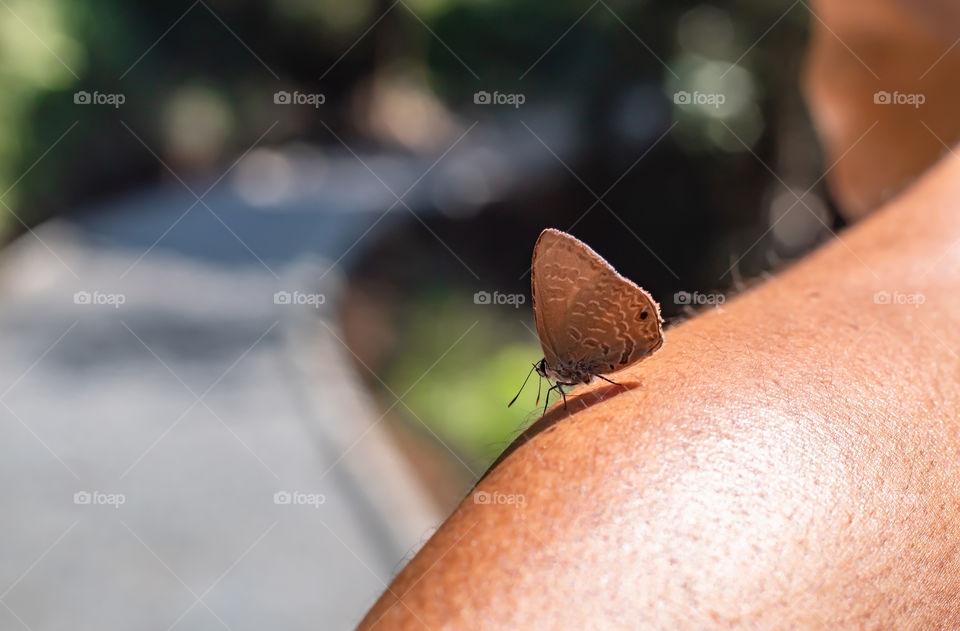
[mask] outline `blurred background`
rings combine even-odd
[[[539,415],[531,388],[506,408],[540,351],[533,324],[528,273],[533,243],[544,226],[570,231],[654,295],[669,322],[717,304],[741,283],[806,252],[840,226],[819,178],[824,169],[797,83],[811,15],[804,2],[559,2],[536,5],[500,0],[261,0],[151,3],[2,0],[0,5],[0,198],[3,234],[0,394],[5,505],[0,620],[10,629],[215,628],[352,628],[395,573],[517,434]]]

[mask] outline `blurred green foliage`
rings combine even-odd
[[[494,460],[524,426],[538,417],[534,407],[536,374],[527,385],[527,390],[512,408],[505,407],[516,393],[533,362],[543,356],[532,330],[533,324],[529,303],[516,310],[514,319],[495,314],[499,309],[490,306],[480,307],[488,312],[480,318],[472,296],[454,288],[435,287],[432,291],[423,292],[407,302],[402,315],[403,336],[386,373],[386,380],[428,429],[462,456],[476,469],[480,470]],[[414,420],[410,426],[417,428],[420,424]]]
[[[470,105],[473,92],[483,88],[526,92],[528,101],[580,101],[596,116],[618,88],[637,79],[670,78],[662,62],[684,69],[713,60],[731,63],[790,5],[733,0],[710,12],[678,39],[684,16],[701,3],[611,0],[593,5],[572,0],[536,4],[506,0],[332,0],[217,0],[131,3],[118,0],[7,0],[0,9],[0,72],[5,88],[0,94],[0,196],[28,225],[83,203],[170,175],[142,145],[141,140],[180,173],[215,169],[249,147],[278,117],[271,98],[277,89],[323,90],[330,105],[321,113],[284,119],[267,142],[291,138],[334,143],[320,118],[349,138],[369,133],[356,120],[362,88],[380,74],[403,69],[423,78],[434,95],[453,109]],[[770,86],[784,76],[784,53],[804,31],[805,11],[793,8],[773,33],[760,40],[741,64],[760,77],[753,82],[740,71],[737,85]],[[76,107],[71,99],[76,89],[126,94],[122,108]],[[734,126],[746,115],[745,135],[755,137],[762,127],[752,99],[724,121]],[[699,134],[716,135],[719,124],[708,115]],[[5,227],[19,229],[19,221],[7,220]]]

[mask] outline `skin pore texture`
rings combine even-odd
[[[816,21],[805,83],[827,156],[831,187],[851,218],[878,208],[834,240],[758,287],[667,331],[664,347],[654,356],[610,377],[628,387],[618,389],[601,382],[571,390],[568,410],[556,405],[497,463],[475,489],[501,500],[478,504],[471,493],[396,578],[360,625],[360,629],[953,629],[960,627],[960,331],[954,320],[960,309],[960,160],[921,127],[905,129],[920,120],[952,144],[958,119],[943,108],[891,110],[873,108],[872,91],[899,89],[898,82],[880,87],[865,76],[918,77],[951,43],[938,46],[933,56],[894,50],[898,41],[929,42],[910,30],[945,26],[942,19],[927,19],[938,2],[814,2],[834,34],[858,52],[862,65]],[[924,87],[928,103],[955,90],[955,73],[929,71]],[[885,49],[882,34],[896,27],[899,39]],[[846,13],[871,10],[876,19],[857,21]],[[843,153],[876,122],[856,150]],[[919,15],[894,20],[912,5]],[[903,68],[903,58],[916,59],[910,73]],[[957,66],[956,54],[939,63]]]

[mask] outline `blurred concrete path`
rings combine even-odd
[[[0,254],[0,503],[5,509],[0,525],[0,628],[29,630],[198,629],[348,629],[353,627],[403,563],[442,520],[379,424],[382,417],[360,384],[336,323],[335,310],[344,267],[363,250],[363,242],[420,209],[488,202],[511,186],[536,184],[530,172],[557,170],[556,161],[531,134],[513,135],[525,141],[508,152],[494,153],[488,134],[431,159],[360,158],[345,151],[336,157],[254,150],[233,171],[203,185],[175,180],[162,189],[120,199],[77,216],[39,226]]]
[[[123,224],[160,236],[192,200],[166,194],[164,204],[136,203],[90,216],[85,223],[53,222],[18,240],[0,260],[0,452],[3,562],[0,566],[0,629],[52,629],[349,629],[382,591],[402,561],[440,519],[377,423],[379,415],[357,380],[331,311],[342,278],[329,259],[302,250],[260,261],[250,252],[266,242],[284,244],[312,238],[310,232],[274,217],[270,231],[252,239],[233,232],[257,211],[220,204],[222,220],[197,207],[147,253],[135,234],[125,242]],[[343,252],[359,234],[363,222],[313,222],[329,252]],[[194,243],[202,245],[203,258],[184,253]],[[114,229],[109,242],[101,237],[105,228]]]
[[[295,262],[274,268],[279,280],[264,269],[223,267],[155,250],[124,277],[117,277],[137,259],[135,253],[95,247],[75,228],[58,222],[36,232],[43,245],[28,236],[2,257],[0,452],[3,556],[0,627],[11,630],[168,628],[193,629],[350,629],[410,549],[439,519],[374,421],[380,416],[352,376],[350,360],[326,308],[336,297],[338,275],[329,273],[319,284],[324,262]],[[274,304],[277,291],[326,296],[324,306]]]

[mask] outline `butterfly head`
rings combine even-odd
[[[534,364],[534,367],[538,375],[543,378],[548,378],[548,367],[547,363],[546,358],[542,358],[540,361]]]

